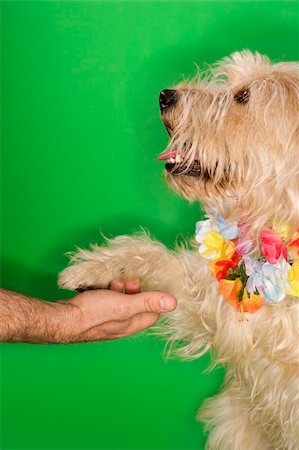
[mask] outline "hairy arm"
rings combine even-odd
[[[47,302],[5,289],[0,289],[0,341],[5,342],[31,342],[35,343],[60,342],[68,342],[72,339],[71,324],[78,322],[78,311],[70,304],[62,302],[54,302],[56,303]],[[73,334],[75,332],[76,326],[74,326]]]
[[[174,297],[166,293],[156,292],[140,292],[140,280],[125,281],[115,280],[111,283],[111,290],[96,290],[83,292],[66,301],[47,302],[4,289],[0,289],[0,342],[62,343],[107,340],[125,337],[152,326],[159,319],[159,314],[175,309],[176,301]]]

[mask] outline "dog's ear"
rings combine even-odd
[[[221,73],[226,75],[228,79],[229,84],[237,84],[250,78],[260,72],[265,72],[265,69],[270,67],[270,61],[268,57],[261,54],[257,52],[254,53],[249,50],[242,50],[244,51],[236,52],[232,53],[230,56],[223,59],[219,62],[215,72]]]

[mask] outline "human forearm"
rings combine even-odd
[[[76,323],[75,316],[78,312],[71,304],[58,302],[53,303],[47,302],[4,289],[0,289],[0,341],[44,343],[69,342],[73,340],[72,336],[76,329],[73,324]],[[72,331],[71,322],[74,328]]]

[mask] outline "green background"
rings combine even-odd
[[[265,53],[275,60],[293,60],[298,58],[298,3],[281,1],[269,2],[183,2],[128,2],[13,2],[2,2],[2,223],[2,286],[49,300],[71,297],[73,293],[61,291],[56,287],[57,274],[68,263],[64,254],[79,245],[85,247],[91,242],[101,242],[100,231],[109,236],[133,232],[141,226],[148,228],[157,239],[172,247],[177,235],[191,236],[201,213],[198,204],[189,205],[166,188],[161,178],[163,165],[156,163],[156,156],[164,149],[168,138],[159,118],[158,93],[195,71],[194,62],[213,62],[233,51],[248,48]],[[196,411],[203,399],[217,392],[223,378],[223,368],[204,374],[209,362],[208,356],[192,362],[162,359],[163,342],[146,334],[119,341],[74,345],[48,345],[5,344],[1,346],[1,449],[203,449],[205,440],[201,424],[195,422]]]

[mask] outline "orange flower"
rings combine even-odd
[[[226,301],[232,306],[237,309],[240,309],[240,303],[238,295],[243,287],[242,280],[241,282],[240,278],[236,278],[235,280],[231,280],[223,279],[219,281],[219,288],[221,293]]]
[[[261,295],[252,293],[249,294],[245,287],[243,294],[241,302],[239,298],[240,293],[243,287],[242,281],[238,277],[234,280],[228,280],[224,279],[220,280],[219,284],[219,288],[225,300],[232,306],[236,309],[243,312],[254,313],[263,305],[264,301],[263,297]]]
[[[298,260],[299,260],[299,235],[298,231],[297,231],[293,239],[289,242],[287,246],[289,251],[290,257],[294,259],[295,261]]]
[[[258,294],[251,293],[249,294],[245,287],[242,300],[242,303],[244,312],[253,313],[255,313],[258,309],[262,307],[264,300],[262,296]]]

